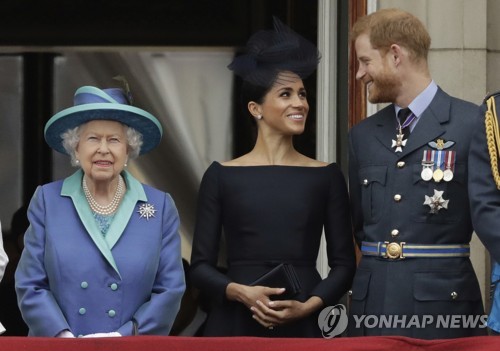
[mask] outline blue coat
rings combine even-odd
[[[178,213],[172,198],[167,194],[140,183],[127,172],[123,172],[127,191],[106,236],[102,235],[83,194],[81,183],[83,172],[79,171],[62,181],[57,181],[37,188],[28,210],[29,227],[25,235],[25,247],[16,271],[16,289],[20,310],[32,336],[54,336],[66,328],[76,336],[99,332],[118,332],[123,335],[133,335],[133,318],[136,322],[139,334],[168,335],[178,311],[185,285],[181,256],[180,238],[178,233],[179,221]],[[140,207],[146,204],[152,205],[156,211],[153,217],[141,216]]]
[[[394,105],[390,105],[353,127],[350,132],[349,184],[356,242],[405,242],[409,244],[469,244],[473,232],[470,215],[467,188],[467,175],[468,157],[478,106],[452,97],[439,88],[430,104],[421,115],[402,152],[396,153],[390,141],[396,137],[396,121]],[[353,281],[351,315],[419,316],[421,322],[424,315],[469,315],[479,319],[484,313],[479,285],[469,257],[431,258],[407,258],[400,260],[363,256]],[[473,328],[441,328],[430,325],[424,328],[411,328],[398,325],[394,328],[371,328],[361,323],[359,328],[350,322],[350,334],[354,336],[367,335],[399,335],[429,339],[481,335],[486,332],[477,325]],[[456,160],[453,180],[446,182],[424,181],[421,176],[423,154],[439,139],[455,143],[446,150],[456,151]],[[441,209],[435,214],[430,213],[430,207],[424,204],[425,196],[433,196],[435,190],[443,193],[443,198],[449,201],[447,209]]]

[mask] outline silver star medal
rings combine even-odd
[[[146,220],[149,220],[149,218],[154,217],[156,217],[154,215],[157,210],[156,209],[155,210],[153,205],[147,203],[145,204],[140,205],[139,210],[137,211],[140,215],[140,218],[146,218]]]
[[[443,199],[442,194],[443,196],[444,191],[439,191],[435,189],[434,190],[434,194],[432,197],[425,195],[425,200],[423,204],[426,205],[430,206],[430,214],[436,214],[441,208],[447,209],[448,207],[449,200],[447,200]]]
[[[404,135],[401,131],[396,135],[396,140],[394,140],[393,138],[391,147],[394,148],[395,148],[395,152],[402,152],[402,146],[403,148],[406,144],[407,143],[407,139],[406,139],[403,140]]]

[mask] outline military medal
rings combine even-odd
[[[448,182],[452,180],[454,175],[453,171],[455,164],[456,153],[457,152],[449,150],[451,151],[446,151],[445,158],[445,168],[443,176],[444,181]]]
[[[443,173],[443,180],[447,182],[451,181],[453,178],[453,173],[450,169],[446,169]]]
[[[439,168],[438,168],[434,170],[433,175],[432,177],[435,182],[439,182],[443,179],[444,175],[444,172]]]
[[[402,146],[403,148],[406,144],[407,140],[402,138],[404,137],[404,134],[402,132],[401,126],[399,126],[399,132],[396,136],[396,140],[394,140],[393,138],[391,147],[394,148],[395,148],[395,152],[402,152]]]
[[[425,200],[423,204],[424,205],[426,205],[430,207],[430,214],[437,214],[440,209],[445,208],[443,209],[448,209],[448,206],[449,200],[445,200],[442,195],[443,195],[444,191],[439,191],[435,189],[434,190],[434,194],[432,197],[425,195]]]
[[[424,150],[423,158],[422,161],[422,165],[421,178],[425,181],[429,181],[432,179],[434,162],[431,157],[431,150]]]
[[[433,173],[433,179],[435,182],[439,182],[443,179],[444,175],[442,168],[443,161],[444,151],[440,150],[435,150],[431,152],[433,152],[436,158],[436,167]]]
[[[395,148],[395,152],[402,152],[403,147],[407,144],[407,139],[403,139],[404,137],[403,129],[404,129],[410,126],[410,125],[416,117],[416,115],[411,112],[410,114],[405,120],[401,126],[401,124],[398,118],[397,117],[398,125],[397,129],[398,133],[396,135],[396,140],[394,140],[393,138],[391,148]]]
[[[430,181],[433,177],[432,164],[428,165],[424,165],[424,167],[422,170],[421,174],[421,178],[425,181]]]
[[[421,176],[423,180],[428,181],[432,179],[437,183],[443,180],[447,182],[451,181],[454,176],[454,171],[456,155],[456,151],[444,150],[454,145],[456,143],[452,141],[446,141],[442,139],[437,139],[436,141],[432,141],[427,144],[435,150],[424,150],[424,156],[422,160],[422,168]]]

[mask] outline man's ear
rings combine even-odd
[[[391,60],[394,64],[396,66],[398,66],[401,62],[402,56],[405,55],[405,52],[402,47],[397,44],[392,44],[390,48],[389,53]]]

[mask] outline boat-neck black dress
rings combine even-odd
[[[348,194],[345,179],[337,165],[333,163],[323,167],[277,166],[252,166],[232,167],[213,162],[204,174],[198,196],[197,217],[193,242],[190,275],[192,283],[210,300],[211,305],[204,331],[204,336],[321,337],[321,331],[318,326],[317,318],[320,311],[305,319],[268,330],[254,320],[251,312],[244,304],[227,300],[225,290],[230,282],[249,284],[278,264],[284,262],[294,264],[303,290],[296,299],[303,302],[311,296],[319,296],[326,306],[335,305],[350,287],[355,270],[355,259],[350,218]],[[323,280],[315,267],[324,228],[329,266],[331,268],[328,276]],[[220,251],[225,249],[227,272],[222,273],[217,264]],[[221,235],[225,237],[225,248],[221,248]]]

